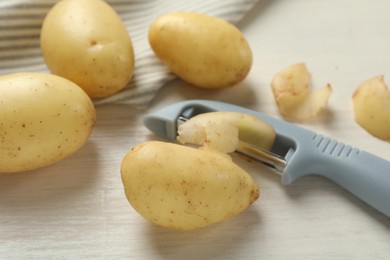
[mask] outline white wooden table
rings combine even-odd
[[[390,219],[360,201],[327,179],[315,176],[305,177],[286,187],[281,185],[279,177],[257,163],[242,162],[242,166],[250,172],[261,188],[261,198],[245,212],[231,220],[192,232],[176,232],[155,226],[147,222],[130,207],[124,195],[119,170],[122,157],[133,146],[144,141],[156,139],[142,124],[143,116],[149,111],[180,100],[195,98],[204,98],[228,102],[252,108],[280,118],[270,88],[270,80],[277,71],[295,62],[305,62],[313,76],[314,86],[319,87],[329,82],[334,90],[328,110],[316,119],[300,125],[390,160],[390,143],[374,138],[357,125],[353,118],[351,97],[357,85],[368,78],[381,74],[390,82],[390,1],[384,0],[289,0],[262,0],[240,25],[253,50],[254,62],[251,72],[246,81],[234,88],[218,91],[199,90],[177,80],[164,87],[147,110],[138,110],[123,106],[110,105],[97,107],[98,122],[92,136],[85,146],[71,157],[47,168],[25,173],[0,175],[0,259],[255,259],[390,259]]]

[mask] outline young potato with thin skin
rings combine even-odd
[[[17,172],[37,169],[52,164],[69,156],[81,148],[87,141],[95,124],[96,114],[92,101],[80,87],[68,80],[51,74],[35,73],[18,73],[0,77],[0,172]]]
[[[245,79],[250,70],[252,63],[252,53],[249,45],[241,32],[233,25],[219,18],[192,12],[176,12],[163,15],[157,18],[150,27],[149,32],[149,42],[151,47],[157,56],[172,72],[185,81],[193,85],[201,88],[212,89],[224,88],[233,86]]]
[[[121,174],[126,196],[133,208],[145,218],[155,224],[168,228],[179,230],[191,230],[203,227],[226,220],[242,212],[259,197],[259,189],[248,173],[232,162],[230,157],[218,152],[206,151],[176,144],[154,141],[150,141],[138,145],[128,152],[121,163]]]
[[[268,124],[256,117],[251,115],[237,112],[218,111],[216,112],[212,112],[200,114],[193,117],[186,122],[180,125],[178,129],[178,135],[177,139],[180,143],[184,144],[188,143],[202,146],[203,149],[210,149],[226,153],[230,153],[234,151],[238,148],[240,141],[247,143],[266,150],[270,150],[274,142],[276,135],[275,131],[272,126]]]
[[[42,24],[40,42],[43,56],[47,65],[51,72],[75,82],[93,99],[108,97],[120,91],[130,82],[134,71],[134,58],[132,42],[125,26],[119,16],[109,4],[101,0],[62,0],[57,2],[47,14]]]
[[[353,103],[355,118],[356,122],[368,132],[372,135],[383,140],[390,140],[390,93],[388,87],[384,81],[384,76],[378,76],[365,81],[359,85],[353,95]]]
[[[284,69],[275,75],[272,80],[271,85],[274,96],[280,112],[286,119],[293,121],[303,121],[308,120],[314,117],[326,107],[330,96],[332,92],[332,88],[330,84],[328,84],[321,88],[314,90],[312,90],[311,76],[304,63],[299,63],[290,66]]]

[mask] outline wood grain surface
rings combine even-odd
[[[166,86],[157,95],[148,108],[138,109],[122,105],[97,105],[97,124],[91,137],[85,146],[71,157],[46,168],[24,173],[0,175],[0,259],[390,259],[390,219],[365,204],[329,180],[316,176],[303,177],[289,186],[281,186],[279,177],[261,165],[236,158],[237,162],[252,175],[261,188],[261,198],[245,212],[225,222],[192,232],[176,232],[150,224],[131,208],[124,195],[119,169],[122,158],[131,147],[144,141],[157,139],[142,125],[143,116],[150,111],[180,100],[202,98],[222,101],[240,105],[280,118],[270,87],[270,80],[277,71],[296,62],[305,62],[312,73],[314,86],[319,87],[327,83],[333,84],[333,92],[328,109],[317,118],[300,125],[390,160],[390,143],[374,138],[356,124],[353,117],[351,97],[358,84],[371,77],[382,74],[390,81],[390,1],[348,0],[332,1],[310,0],[263,0],[248,15],[240,25],[253,50],[254,62],[249,76],[244,82],[233,88],[215,91],[199,90],[177,79]]]

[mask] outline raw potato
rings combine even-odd
[[[33,73],[19,73],[0,77],[0,172],[16,172],[35,169],[46,166],[65,158],[81,148],[90,135],[95,123],[95,110],[91,100],[82,89],[70,81],[54,75]]]
[[[215,112],[204,113],[193,117],[186,122],[180,125],[178,129],[178,141],[183,144],[189,143],[203,146],[204,149],[211,149],[226,153],[234,152],[239,146],[240,141],[247,143],[266,150],[270,150],[274,142],[276,135],[275,131],[272,126],[266,123],[254,116],[247,114],[236,112],[231,112],[219,111]]]
[[[326,107],[330,96],[332,92],[332,88],[330,84],[328,84],[321,88],[314,90],[312,90],[311,76],[304,63],[299,63],[286,68],[275,75],[272,80],[271,85],[275,99],[281,114],[287,119],[293,121],[303,121],[308,120],[314,117]]]
[[[221,19],[197,13],[187,12],[177,12],[164,15],[156,19],[152,24],[149,30],[149,42],[156,55],[165,63],[170,70],[185,81],[202,88],[223,88],[232,86],[240,82],[246,77],[250,70],[252,63],[252,53],[249,45],[241,32],[233,25]]]
[[[48,13],[43,23],[41,31],[41,49],[48,67],[55,74],[66,78],[81,86],[91,98],[102,98],[112,95],[125,87],[131,79],[134,71],[134,59],[132,42],[124,25],[117,13],[105,2],[101,0],[62,0],[57,3]]]
[[[205,151],[176,144],[153,141],[140,144],[129,151],[122,161],[121,174],[126,196],[133,208],[149,221],[164,227],[180,230],[190,230],[202,227],[228,219],[243,211],[259,197],[259,190],[250,175],[231,161],[230,157],[218,152]]]
[[[353,103],[355,119],[358,124],[371,134],[376,137],[383,140],[390,140],[390,93],[387,85],[385,84],[383,76],[378,76],[364,82],[359,86],[353,95]]]

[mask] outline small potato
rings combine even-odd
[[[190,230],[202,227],[225,220],[242,212],[259,197],[259,190],[250,175],[232,162],[230,157],[218,152],[204,151],[176,144],[153,141],[140,144],[127,153],[122,162],[121,171],[124,188],[127,199],[137,212],[150,221],[164,227],[180,230]]]
[[[149,41],[151,46],[155,53],[170,70],[185,81],[202,88],[222,88],[232,86],[243,80],[249,72],[252,64],[252,53],[250,47],[241,32],[233,25],[221,19],[197,13],[187,12],[177,12],[164,15],[156,19],[152,24],[149,30]]]
[[[237,112],[218,111],[216,112],[203,113],[193,117],[186,122],[180,125],[178,129],[178,135],[177,140],[183,144],[189,143],[190,144],[201,145],[203,149],[210,149],[225,153],[230,153],[236,150],[239,146],[241,141],[266,150],[271,150],[276,137],[276,133],[272,126],[268,124],[256,117],[251,115]]]
[[[41,48],[46,63],[50,70],[55,74],[71,80],[80,86],[92,98],[102,98],[112,95],[125,87],[131,79],[134,71],[134,58],[132,42],[124,25],[117,13],[105,2],[101,0],[62,0],[57,3],[48,13],[44,20],[41,31]]]
[[[332,92],[332,88],[330,84],[327,84],[321,88],[312,90],[311,76],[305,64],[303,63],[299,63],[290,66],[282,70],[275,75],[272,80],[271,85],[275,100],[281,114],[287,119],[293,121],[303,121],[308,120],[314,117],[319,113],[327,106],[329,98]]]
[[[95,110],[91,100],[82,89],[72,82],[63,78],[54,75],[33,73],[19,73],[0,77],[0,172],[17,172],[35,169],[49,165],[70,155],[82,147],[90,135],[95,123]]]
[[[371,134],[376,137],[383,140],[390,140],[390,93],[388,88],[384,81],[384,76],[377,76],[366,81],[359,85],[353,96],[353,103],[355,119],[358,124]]]

